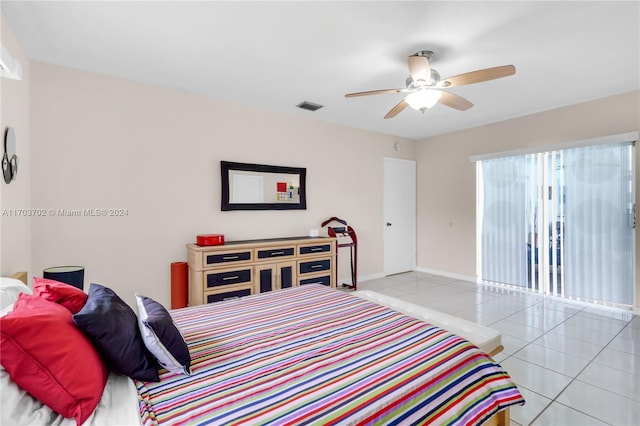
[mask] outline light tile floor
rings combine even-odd
[[[576,425],[640,425],[640,317],[624,310],[591,305],[494,286],[478,284],[420,272],[412,272],[359,283],[359,289],[376,291],[482,324],[501,331],[504,350],[494,358],[510,373],[526,400],[526,405],[511,408],[512,425],[548,425],[553,426]]]

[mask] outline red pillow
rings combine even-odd
[[[66,308],[38,297],[21,293],[14,305],[14,310],[0,319],[0,362],[16,384],[56,412],[67,418],[75,418],[77,425],[83,424],[95,409],[101,398],[107,379],[107,371],[98,353],[81,331],[74,325],[71,314]]]
[[[60,304],[68,309],[73,314],[79,312],[86,303],[88,295],[81,290],[68,284],[53,280],[35,277],[33,278],[33,294],[55,303]]]

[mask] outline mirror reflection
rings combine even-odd
[[[300,203],[299,190],[299,174],[270,173],[230,170],[230,203]]]

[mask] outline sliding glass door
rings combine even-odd
[[[633,198],[633,143],[619,143],[484,160],[480,161],[478,169],[479,195],[480,258],[479,267],[481,280],[525,287],[538,292],[583,300],[598,301],[629,305],[633,305],[633,229],[634,225]]]
[[[631,144],[601,145],[567,150],[565,155],[566,207],[566,235],[564,241],[566,283],[564,287],[564,294],[571,297],[598,300],[629,305],[633,304],[633,178],[632,173],[633,153]]]
[[[482,194],[483,206],[481,210],[482,235],[481,242],[482,264],[481,268],[483,280],[526,287],[528,282],[527,273],[528,262],[523,244],[526,238],[528,202],[530,198],[527,172],[528,170],[526,156],[518,156],[488,160],[481,163],[481,180],[483,184],[480,189]]]

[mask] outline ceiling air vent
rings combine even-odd
[[[304,101],[297,105],[296,106],[296,107],[307,110],[312,111],[316,111],[324,106],[322,105],[321,105],[306,101]]]

